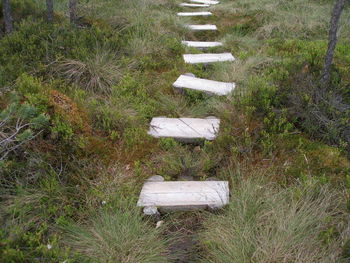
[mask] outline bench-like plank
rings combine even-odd
[[[191,30],[196,31],[215,31],[217,30],[217,26],[215,25],[207,24],[205,25],[187,25],[186,27]]]
[[[179,5],[179,6],[184,7],[210,7],[210,5],[208,4],[202,4],[186,3],[182,3],[180,4]]]
[[[202,11],[204,12],[180,12],[176,14],[179,16],[210,16],[213,14],[210,12]]]
[[[183,56],[185,63],[191,64],[210,63],[218,62],[233,61],[235,60],[231,53],[215,53],[213,54],[208,53],[204,54],[184,54]]]
[[[211,42],[195,41],[182,41],[182,44],[188,46],[188,47],[205,48],[216,47],[224,45],[220,42]]]
[[[229,203],[229,187],[227,181],[170,181],[166,182],[147,182],[144,184],[140,194],[137,206],[144,207],[154,207],[172,210],[182,210],[206,208],[206,207],[215,208],[220,208]]]
[[[191,142],[199,139],[214,140],[218,133],[220,124],[220,120],[216,118],[208,118],[204,119],[196,118],[173,118],[157,117],[152,119],[148,133],[150,135],[157,138],[164,137],[169,138],[173,138],[185,142]]]
[[[227,95],[232,92],[232,91],[235,87],[235,83],[221,82],[211,80],[203,79],[185,75],[181,75],[173,84],[174,88],[178,88],[180,89],[185,88],[189,89],[202,91],[208,93],[222,96]]]
[[[199,3],[213,5],[219,4],[219,1],[209,0],[190,0],[190,2]]]

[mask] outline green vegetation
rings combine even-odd
[[[15,30],[0,39],[0,225],[0,262],[172,262],[172,240],[167,234],[172,231],[167,223],[191,226],[196,222],[194,233],[199,245],[192,251],[199,262],[346,262],[350,257],[350,161],[350,105],[350,82],[349,5],[343,11],[329,89],[322,91],[318,84],[327,44],[326,40],[333,1],[222,0],[221,4],[210,8],[215,16],[208,18],[177,18],[175,14],[181,9],[174,0],[79,0],[77,27],[68,22],[67,0],[55,0],[54,24],[45,22],[45,1],[11,0]],[[135,206],[142,183],[148,176],[159,174],[170,180],[175,180],[181,176],[193,176],[197,181],[213,177],[231,181],[231,204],[221,212],[211,214],[202,212],[176,224],[172,220],[184,220],[180,215],[163,215],[166,224],[157,229]],[[214,115],[221,119],[220,133],[215,141],[184,145],[169,139],[157,140],[147,136],[148,123],[153,116],[182,117],[201,117]],[[230,51],[238,59],[233,63],[223,63],[202,67],[183,64],[183,52],[200,52],[180,45],[182,39],[223,41],[225,46],[210,51]],[[177,95],[170,86],[179,75],[191,71],[195,76],[222,81],[235,81],[238,89],[228,98],[211,97],[191,90]],[[215,23],[220,31],[208,33],[188,32],[182,25],[190,23]]]
[[[67,226],[65,230],[69,233],[67,242],[69,247],[84,256],[83,259],[88,258],[93,262],[147,262],[151,263],[156,262],[166,262],[165,258],[160,257],[161,252],[165,251],[166,243],[157,236],[161,233],[145,222],[143,222],[139,211],[134,208],[119,211],[101,212],[95,218],[88,222],[88,226],[84,227],[75,224]]]
[[[349,234],[349,228],[343,223],[350,218],[344,212],[344,192],[335,191],[326,186],[309,180],[287,188],[282,188],[272,183],[262,182],[261,178],[253,177],[235,184],[234,197],[223,215],[210,215],[204,226],[205,229],[199,240],[204,245],[203,262],[312,262],[339,262],[339,256],[342,252],[338,247]],[[344,258],[343,262],[348,262]]]

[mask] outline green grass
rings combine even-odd
[[[143,262],[147,263],[160,262],[167,262],[166,258],[162,255],[166,250],[167,242],[159,237],[160,232],[151,225],[143,221],[138,209],[130,207],[122,210],[104,211],[99,211],[97,215],[92,217],[85,225],[77,224],[73,223],[65,226],[64,230],[67,234],[66,243],[74,252],[79,254],[83,262],[119,262],[132,263]]]
[[[61,77],[71,83],[75,84],[89,91],[98,93],[107,94],[111,94],[111,87],[116,84],[121,77],[120,67],[116,55],[117,52],[104,47],[97,47],[94,53],[87,57],[82,61],[71,59],[67,59],[59,62],[55,70],[56,70]]]
[[[331,255],[340,260],[340,254],[347,255],[349,232],[342,223],[347,217],[345,192],[349,192],[350,164],[346,155],[347,143],[338,140],[346,129],[328,129],[309,120],[312,103],[290,104],[296,96],[309,103],[313,89],[308,80],[316,80],[323,63],[332,1],[221,0],[221,4],[210,8],[216,15],[207,19],[180,18],[175,15],[180,9],[177,1],[117,0],[79,1],[79,27],[69,26],[66,0],[55,1],[55,24],[45,23],[45,1],[14,0],[16,25],[14,33],[0,39],[0,115],[3,119],[11,108],[16,107],[6,125],[0,125],[0,140],[16,128],[16,121],[33,122],[27,134],[38,136],[17,137],[13,145],[24,141],[0,163],[2,223],[5,227],[0,233],[0,253],[7,262],[32,262],[38,260],[49,262],[163,262],[171,244],[163,231],[155,228],[134,206],[142,184],[148,176],[159,174],[172,181],[185,174],[200,180],[212,177],[231,181],[231,204],[221,213],[210,215],[199,213],[205,227],[201,233],[200,250],[192,249],[206,262],[332,262]],[[180,117],[218,116],[221,120],[220,134],[215,141],[186,146],[170,139],[158,140],[147,135],[149,120],[155,116]],[[350,12],[347,6],[342,17],[332,76],[335,94],[349,104],[349,46],[347,39]],[[225,45],[210,52],[232,52],[237,59],[234,63],[221,63],[205,67],[183,64],[182,53],[200,51],[183,47],[180,40],[222,40]],[[180,94],[173,91],[172,84],[179,75],[192,71],[197,77],[237,83],[237,88],[229,98],[209,96],[191,90]],[[205,23],[209,21],[219,27],[219,33],[192,33],[182,26],[188,23]],[[339,127],[348,127],[348,115],[332,111],[333,107],[324,107],[325,112],[340,118]],[[184,222],[191,228],[189,221],[176,221],[179,216],[169,214],[164,219],[180,225]]]
[[[346,259],[340,260],[341,248],[349,234],[349,216],[344,210],[345,193],[332,189],[326,185],[322,185],[311,180],[296,184],[287,188],[266,182],[257,177],[243,180],[233,185],[231,201],[229,205],[222,214],[210,215],[204,225],[204,229],[198,238],[204,249],[202,262],[277,262],[346,262]],[[236,177],[232,179],[238,181]]]

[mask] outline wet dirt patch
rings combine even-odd
[[[196,239],[196,233],[200,230],[202,226],[202,222],[201,213],[197,212],[186,212],[182,213],[174,213],[165,216],[164,220],[167,221],[167,217],[171,217],[167,226],[163,234],[172,240],[169,246],[167,256],[170,262],[177,263],[187,263],[194,262],[198,259],[199,251],[198,243]]]

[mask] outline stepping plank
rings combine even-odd
[[[176,88],[185,88],[189,89],[202,91],[208,93],[222,96],[224,95],[228,95],[235,87],[235,83],[220,82],[211,80],[202,79],[185,75],[181,75],[172,85]]]
[[[179,6],[184,7],[210,7],[210,5],[208,4],[198,4],[186,3],[182,3],[180,4],[179,5]]]
[[[210,16],[213,14],[210,12],[181,12],[176,14],[179,16]]]
[[[137,204],[140,207],[154,207],[166,210],[186,210],[201,209],[209,207],[210,208],[220,208],[229,203],[229,189],[227,181],[169,181],[167,182],[146,182],[143,186]]]
[[[164,137],[173,138],[185,142],[191,142],[199,139],[214,140],[219,130],[220,120],[215,118],[200,119],[198,118],[172,118],[158,117],[152,119],[148,133],[150,135],[157,138]]]
[[[197,31],[204,31],[209,30],[216,31],[217,29],[216,25],[212,25],[209,24],[205,25],[187,25],[186,27],[190,29],[190,30]]]
[[[191,64],[206,63],[222,62],[229,61],[234,61],[235,59],[232,55],[231,53],[217,53],[211,54],[207,53],[205,54],[184,54],[183,57],[185,61],[185,63]]]
[[[188,46],[188,47],[205,48],[215,47],[222,46],[222,43],[220,42],[209,42],[193,41],[182,41],[182,44]]]
[[[190,2],[204,4],[214,5],[219,4],[219,1],[209,0],[190,0]]]

